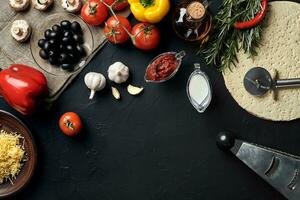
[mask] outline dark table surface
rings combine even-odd
[[[217,133],[223,130],[229,130],[235,133],[238,138],[295,154],[300,155],[300,130],[299,120],[278,123],[256,118],[239,107],[226,89],[221,74],[211,67],[205,65],[202,58],[196,55],[197,45],[184,42],[175,37],[167,19],[160,26],[162,34],[162,42],[158,49],[152,52],[141,52],[129,44],[122,46],[116,46],[109,44],[95,57],[89,65],[74,81],[60,97],[49,112],[40,112],[31,117],[24,117],[14,111],[1,99],[0,104],[0,109],[11,112],[22,119],[30,128],[34,136],[38,150],[38,167],[32,182],[19,195],[9,199],[32,200],[62,200],[66,199],[79,200],[99,199],[104,200],[196,200],[219,199],[242,200],[279,200],[284,198],[236,158],[219,150],[214,143]],[[140,96],[134,97],[129,95],[126,91],[126,84],[119,87],[123,99],[118,102],[111,96],[109,86],[104,92],[99,92],[91,102],[88,98],[90,92],[86,87],[83,80],[85,74],[90,71],[100,72],[106,75],[107,67],[115,61],[122,61],[130,67],[131,73],[130,84],[144,86],[145,90]],[[144,83],[143,77],[147,63],[157,54],[171,50],[185,50],[187,54],[182,67],[176,76],[164,84],[157,85]],[[203,69],[210,77],[213,88],[213,100],[208,110],[203,114],[198,114],[191,105],[186,95],[186,83],[195,62],[203,63]],[[82,118],[85,128],[81,136],[74,138],[65,137],[60,131],[57,125],[58,118],[66,111],[76,111]],[[213,1],[211,8],[216,13],[220,1]],[[137,22],[131,17],[132,22]]]

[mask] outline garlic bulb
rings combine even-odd
[[[25,42],[29,37],[31,33],[31,28],[27,21],[23,20],[15,20],[12,24],[11,30],[11,34],[14,39],[19,42]]]
[[[99,91],[105,88],[106,84],[106,80],[104,76],[102,74],[94,72],[90,72],[86,74],[84,80],[86,85],[91,91],[89,99],[93,99],[94,96],[96,91]]]
[[[27,9],[28,8],[30,4],[30,0],[9,0],[11,7],[16,11],[23,11]]]
[[[78,12],[81,8],[82,5],[81,0],[62,0],[62,6],[65,10],[69,12],[74,13]]]
[[[126,82],[129,76],[129,68],[127,66],[120,62],[116,62],[110,66],[108,70],[108,76],[110,80],[115,82],[116,83],[121,83]]]

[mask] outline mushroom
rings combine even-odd
[[[16,41],[21,42],[25,42],[29,37],[31,33],[31,28],[27,21],[23,20],[16,20],[12,23],[11,32],[12,36]]]
[[[82,4],[80,0],[62,0],[62,6],[65,10],[69,12],[74,13],[78,12],[81,8]]]
[[[11,7],[16,11],[23,11],[27,9],[28,8],[30,4],[30,0],[9,0]]]
[[[54,2],[54,0],[32,0],[32,2],[34,6],[34,8],[37,8],[35,9],[43,11],[45,10],[51,6]]]

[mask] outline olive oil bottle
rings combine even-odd
[[[208,0],[196,0],[194,1],[185,1],[179,4],[175,9],[173,13],[172,20],[173,28],[176,34],[181,38],[187,41],[199,41],[201,45],[208,40],[209,34],[212,28],[212,17],[208,11]]]

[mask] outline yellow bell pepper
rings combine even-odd
[[[128,1],[130,5],[131,12],[132,12],[136,19],[142,22],[157,23],[159,22],[166,16],[170,9],[170,1],[168,0],[128,0]]]

